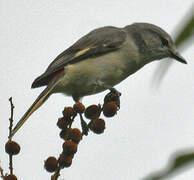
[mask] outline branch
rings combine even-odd
[[[60,167],[58,167],[55,173],[56,174],[54,174],[51,176],[51,180],[57,180],[60,175],[60,169],[61,171]]]
[[[10,123],[9,130],[9,138],[11,135],[13,124],[13,118],[14,106],[12,101],[12,97],[9,98],[9,99],[11,107],[11,117],[9,119]],[[11,141],[11,138],[10,139]]]
[[[9,128],[9,138],[11,135],[13,124],[13,120],[14,106],[12,101],[12,97],[9,98],[11,109],[11,117],[9,119],[10,123]],[[9,155],[9,164],[10,174],[13,174],[13,162],[12,157],[13,157],[10,153]],[[11,138],[8,139],[11,141]]]

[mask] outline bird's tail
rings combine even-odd
[[[19,121],[16,125],[12,131],[10,136],[9,137],[9,138],[13,137],[16,132],[17,132],[30,116],[33,112],[37,110],[48,98],[51,95],[52,91],[54,88],[57,82],[58,78],[56,79],[49,84],[48,85],[38,97],[35,101],[30,107],[27,111]]]

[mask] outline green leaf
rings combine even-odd
[[[190,37],[194,35],[194,14],[187,22],[180,32],[176,39],[175,40],[175,45],[178,47],[179,46],[184,42]]]
[[[194,164],[194,152],[183,151],[180,153],[174,153],[171,157],[167,165],[164,169],[160,170],[161,171],[154,172],[150,174],[146,177],[145,176],[144,180],[161,180],[165,178],[169,177],[173,175],[177,175],[179,174],[183,171],[188,169],[189,165]]]

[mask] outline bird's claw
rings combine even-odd
[[[121,93],[117,90],[114,88],[109,88],[110,92],[116,94],[119,98],[121,95]]]

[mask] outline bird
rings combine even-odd
[[[109,89],[110,90],[120,93],[113,87],[140,69],[145,65],[156,60],[160,60],[168,57],[176,60],[182,63],[187,64],[186,60],[179,53],[170,35],[161,28],[153,24],[148,23],[138,22],[122,27],[106,26],[95,29],[76,41],[75,43],[60,54],[54,59],[43,74],[36,78],[32,84],[31,88],[37,88],[45,85],[46,87],[22,117],[13,129],[9,138],[12,138],[34,111],[36,111],[49,97],[52,93],[62,93],[73,98],[76,103],[83,97],[101,92]]]

